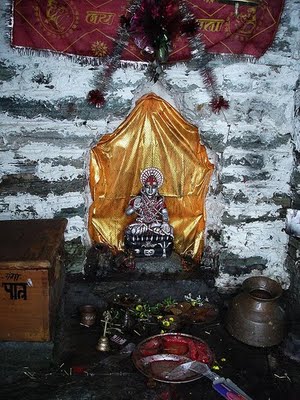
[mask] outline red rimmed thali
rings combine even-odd
[[[202,375],[194,371],[190,371],[184,374],[182,378],[171,379],[167,375],[176,367],[189,361],[198,361],[211,366],[214,360],[213,352],[205,342],[199,338],[191,335],[180,333],[165,333],[149,337],[137,345],[132,355],[133,361],[137,369],[148,378],[167,383],[187,383],[199,379]]]

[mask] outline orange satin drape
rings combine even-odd
[[[174,243],[175,251],[182,255],[188,255],[198,261],[201,256],[204,242],[205,216],[205,199],[208,189],[213,166],[208,159],[205,147],[200,142],[198,128],[190,124],[166,101],[151,92],[138,100],[134,109],[121,125],[111,134],[104,135],[96,146],[91,150],[90,165],[90,187],[93,202],[89,211],[89,233],[93,242],[103,242],[119,250],[123,249],[123,237],[125,227],[135,219],[125,215],[125,209],[131,197],[137,194],[141,188],[140,177],[141,171],[148,167],[158,167],[164,175],[164,182],[159,192],[164,195],[170,219],[170,223],[174,228]]]

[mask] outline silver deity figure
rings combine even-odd
[[[164,198],[157,190],[163,185],[163,175],[158,168],[151,167],[142,171],[140,179],[142,184],[142,189],[135,197],[131,199],[128,206],[124,212],[129,216],[135,214],[137,216],[135,222],[127,226],[125,233],[125,246],[133,249],[136,255],[145,256],[166,256],[166,249],[168,249],[168,254],[171,250],[174,236],[173,228],[169,223],[169,217]]]

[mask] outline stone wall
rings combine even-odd
[[[218,261],[219,271],[216,283],[220,288],[233,289],[247,276],[260,273],[276,278],[288,287],[290,274],[284,267],[289,236],[285,233],[285,209],[299,203],[298,197],[299,175],[297,156],[300,144],[299,125],[299,0],[287,0],[280,27],[272,47],[255,63],[227,58],[214,60],[213,64],[220,90],[230,102],[230,109],[216,115],[211,112],[208,104],[209,98],[198,73],[181,64],[168,68],[162,81],[155,84],[148,82],[143,71],[130,67],[117,70],[113,75],[107,103],[103,109],[97,109],[87,104],[85,95],[93,88],[92,79],[97,68],[76,63],[64,57],[51,56],[47,57],[22,55],[10,48],[8,36],[9,7],[1,2],[0,39],[0,82],[1,86],[0,107],[1,118],[0,201],[1,219],[49,218],[61,216],[68,218],[66,237],[69,253],[78,261],[69,267],[72,272],[80,271],[85,252],[82,246],[88,245],[86,219],[89,202],[88,179],[88,163],[89,151],[102,135],[113,131],[128,114],[137,99],[145,93],[153,91],[174,105],[188,121],[198,126],[201,137],[216,167],[207,201],[207,246]]]

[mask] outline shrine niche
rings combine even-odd
[[[174,250],[182,256],[188,256],[196,260],[200,259],[204,244],[205,219],[205,200],[208,189],[213,167],[208,158],[205,147],[200,143],[198,128],[188,122],[167,102],[155,94],[151,93],[144,96],[136,102],[136,106],[124,121],[113,133],[104,135],[96,146],[92,148],[90,156],[90,186],[92,201],[89,211],[89,233],[93,243],[104,243],[117,250],[124,250],[124,233],[127,226],[135,221],[134,215],[126,215],[125,211],[131,199],[135,197],[141,188],[141,172],[148,168],[156,168],[163,174],[164,180],[160,192],[163,197],[167,207],[170,224],[174,230]]]

